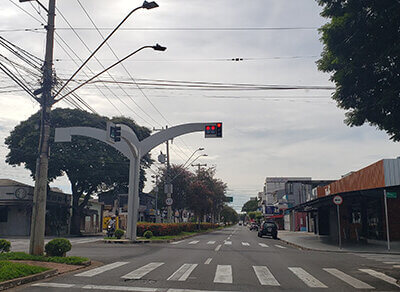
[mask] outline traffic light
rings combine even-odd
[[[113,142],[117,142],[121,141],[121,127],[117,126],[112,126],[108,129],[110,129],[109,136]]]
[[[216,123],[210,123],[205,125],[205,138],[213,138],[218,137],[218,138],[222,137],[222,123],[220,122]]]

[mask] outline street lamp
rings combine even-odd
[[[195,150],[187,160],[182,166],[184,169],[186,165],[189,161],[194,155],[196,153],[199,151],[203,151],[204,149],[203,147],[199,147],[199,148]]]
[[[91,54],[82,64],[73,74],[63,85],[57,92],[54,96],[54,98],[57,97],[60,93],[68,84],[77,74],[88,62],[97,52],[108,40],[120,27],[134,12],[140,9],[152,9],[160,6],[156,2],[152,1],[150,2],[144,1],[144,3],[140,6],[134,9],[130,12],[128,14],[117,26],[103,41]]]
[[[182,170],[169,182],[171,183],[186,169],[190,166],[189,165],[185,167],[186,164],[194,154],[198,151],[204,150],[204,148],[201,148],[197,149],[185,163],[182,167]],[[208,156],[207,154],[203,154],[201,155],[200,155],[194,159],[191,163],[195,162],[197,159],[203,156]]]
[[[164,51],[168,48],[162,46],[158,44],[151,46],[144,46],[131,53],[122,59],[108,67],[99,73],[95,75],[78,86],[72,90],[65,94],[61,97],[54,101],[54,103],[55,103],[61,100],[70,94],[74,92],[91,81],[107,71],[111,69],[122,62],[129,58],[133,55],[146,48],[151,48],[157,51]]]

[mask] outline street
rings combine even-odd
[[[266,289],[273,291],[287,290],[292,291],[353,291],[357,289],[374,289],[378,291],[400,291],[400,285],[395,282],[399,274],[395,264],[400,264],[400,256],[390,256],[390,261],[383,255],[378,255],[320,252],[300,250],[277,240],[266,238],[258,238],[256,232],[250,231],[244,226],[235,226],[229,228],[171,243],[124,245],[108,245],[98,242],[75,245],[69,255],[85,256],[105,264],[99,267],[64,275],[18,288],[17,291],[62,291],[68,289],[72,291],[167,291],[171,292],[210,291],[262,291]]]

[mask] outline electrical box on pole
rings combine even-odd
[[[222,138],[222,122],[218,122],[214,123],[207,123],[205,126],[205,138]]]

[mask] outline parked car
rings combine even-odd
[[[277,225],[273,222],[265,222],[261,225],[261,229],[258,231],[258,235],[259,237],[266,236],[272,236],[273,239],[277,239],[278,237],[278,230]]]

